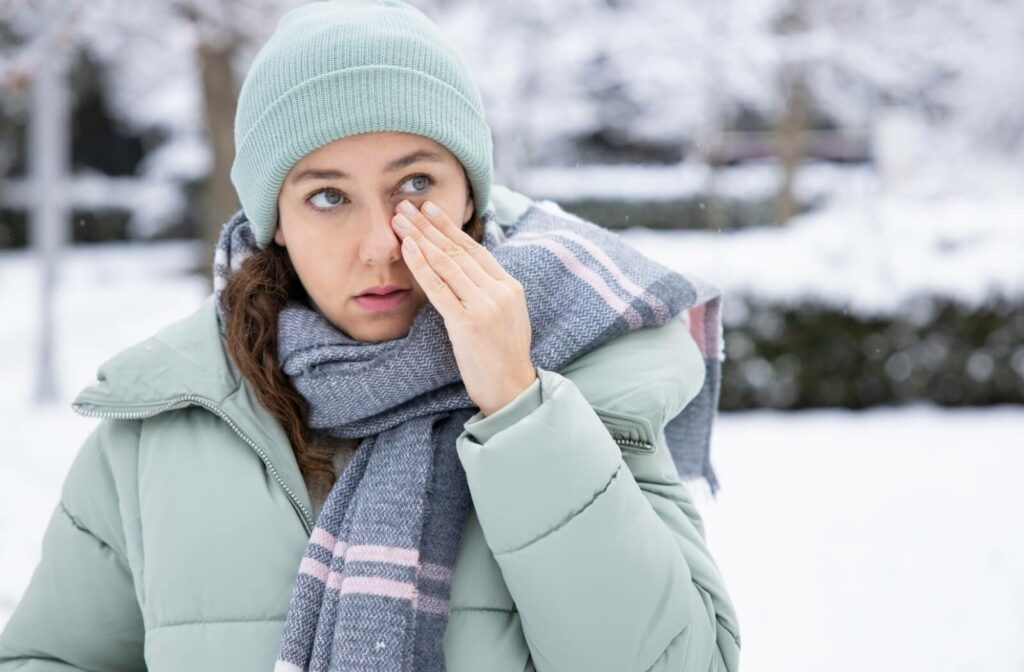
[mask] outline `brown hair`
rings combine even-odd
[[[272,240],[266,249],[258,250],[245,260],[239,269],[230,275],[221,296],[222,308],[227,316],[226,343],[228,351],[243,375],[253,387],[259,401],[280,423],[288,436],[303,478],[316,483],[333,483],[337,476],[334,472],[331,455],[317,448],[312,431],[308,426],[308,407],[306,401],[297,391],[279,365],[277,357],[277,316],[288,300],[298,301],[311,308],[311,303],[285,249]],[[462,229],[479,243],[483,241],[484,225],[476,213]]]

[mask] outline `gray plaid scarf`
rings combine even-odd
[[[466,394],[441,314],[427,301],[404,338],[378,343],[359,342],[345,335],[315,310],[292,302],[281,311],[278,324],[279,364],[309,405],[309,426],[337,436],[360,438],[359,448],[332,488],[319,515],[297,575],[275,670],[431,672],[445,670],[442,642],[448,618],[448,597],[460,538],[472,501],[455,445],[466,421],[479,410]],[[714,493],[718,486],[709,461],[710,431],[717,407],[722,349],[719,290],[715,286],[661,265],[624,243],[617,234],[561,210],[551,202],[535,202],[511,225],[498,224],[493,206],[484,214],[484,246],[525,289],[533,333],[531,359],[536,367],[556,372],[579,356],[631,330],[683,319],[703,353],[707,372],[702,390],[666,428],[666,438],[680,477],[705,477]],[[226,323],[219,297],[227,279],[256,248],[253,229],[241,209],[222,228],[214,265],[216,302],[222,325]]]

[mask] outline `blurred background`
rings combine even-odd
[[[1024,0],[521,0],[517,1],[409,0],[433,18],[463,52],[481,88],[495,143],[495,181],[620,232],[624,240],[668,266],[704,276],[724,289],[726,361],[711,456],[722,486],[716,498],[694,485],[709,541],[737,607],[746,670],[1024,670],[1024,489],[1017,485],[1024,463]],[[0,0],[0,628],[14,609],[39,557],[41,539],[71,459],[96,421],[76,416],[68,404],[107,358],[195,309],[210,290],[213,240],[239,204],[229,179],[235,98],[249,63],[293,0]]]

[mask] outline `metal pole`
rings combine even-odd
[[[37,75],[32,87],[32,107],[30,125],[29,171],[32,197],[30,223],[30,234],[40,269],[39,318],[37,340],[37,373],[34,398],[37,403],[49,403],[59,398],[53,361],[55,345],[54,295],[57,283],[57,264],[67,236],[69,210],[66,190],[70,148],[70,95],[67,79],[67,55],[51,29],[47,38],[50,43],[36,71]]]

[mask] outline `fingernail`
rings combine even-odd
[[[415,206],[408,200],[404,200],[399,203],[399,208],[404,212],[410,215],[414,215],[417,211]]]
[[[426,201],[423,206],[423,210],[430,216],[436,216],[440,214],[440,211],[438,207],[430,201]]]
[[[411,228],[411,222],[405,216],[401,214],[397,214],[394,219],[396,225],[399,229],[404,230]]]

